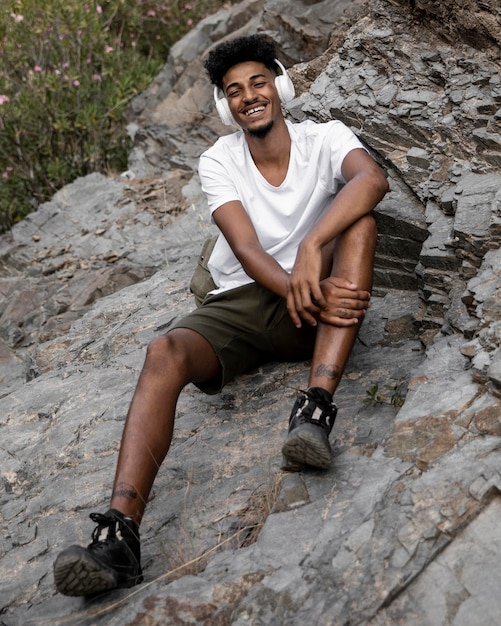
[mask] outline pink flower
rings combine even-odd
[[[97,13],[100,14],[101,14],[103,10],[102,9],[101,5],[97,5],[96,8]]]
[[[92,76],[92,80],[97,81],[101,81],[102,79],[101,75],[97,74],[93,74]]]
[[[107,45],[106,45],[104,49],[105,53],[107,53],[107,54],[113,51],[113,48],[111,46]]]
[[[11,13],[10,15],[16,22],[20,22],[24,20],[24,16],[19,14]]]
[[[193,6],[190,4],[185,4],[184,7],[187,10],[192,10]]]
[[[4,95],[0,95],[0,106],[4,104],[5,103],[10,101],[10,98],[8,96]]]
[[[136,41],[132,41],[131,44],[132,47],[136,47],[137,44]]]
[[[33,69],[35,73],[36,72],[42,72],[42,68],[40,66],[36,65],[35,65]]]
[[[61,73],[59,69],[55,69],[54,72],[55,75],[60,75]]]
[[[147,16],[151,17],[155,17],[156,16],[156,12],[153,10],[148,10],[147,15]]]
[[[61,67],[64,69],[65,69],[69,67],[69,63],[68,62],[64,62],[66,63],[63,63]]]
[[[187,21],[187,23],[190,27],[193,23],[193,21],[190,17]]]
[[[72,84],[76,87],[80,86],[80,81],[78,79],[74,79]]]

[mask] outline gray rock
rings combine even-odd
[[[422,169],[428,170],[431,164],[429,158],[428,153],[425,149],[419,148],[411,148],[407,153],[407,159],[410,165],[413,165]]]
[[[114,179],[95,174],[74,182],[0,239],[0,552],[2,579],[0,610],[4,624],[207,624],[447,624],[496,623],[501,609],[493,584],[499,577],[498,535],[501,427],[500,356],[501,351],[499,173],[499,24],[491,6],[469,1],[457,12],[450,1],[355,3],[358,13],[341,13],[349,3],[247,0],[206,19],[173,48],[167,64],[148,90],[132,103],[128,116],[135,143],[126,176]],[[195,172],[197,157],[224,130],[214,113],[210,88],[202,72],[200,54],[225,36],[264,30],[277,39],[299,90],[288,114],[295,120],[339,118],[352,127],[387,171],[392,189],[376,211],[379,233],[373,301],[336,397],[340,413],[333,433],[334,465],[329,472],[281,473],[280,451],[295,390],[305,384],[309,363],[271,363],[234,381],[219,396],[207,397],[191,386],[180,396],[174,445],[156,481],[141,532],[145,584],[92,599],[66,598],[55,594],[50,566],[58,551],[72,542],[88,543],[92,525],[86,514],[106,508],[122,427],[147,343],[194,306],[187,285],[203,239],[213,231]]]

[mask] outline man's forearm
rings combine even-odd
[[[344,188],[339,192],[326,212],[323,216],[305,237],[313,246],[323,247],[326,243],[330,242],[365,215],[371,212],[384,196],[388,189],[386,179],[376,173],[361,173],[346,184]]]
[[[289,288],[290,276],[271,255],[270,255],[260,246],[252,246],[241,250],[237,250],[236,254],[244,270],[248,276],[260,284],[274,293],[285,299]]]

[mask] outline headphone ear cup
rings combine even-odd
[[[275,61],[283,73],[279,75],[275,78],[275,84],[281,103],[286,104],[294,98],[295,94],[295,89],[293,84],[285,68],[281,62],[276,58]]]
[[[217,85],[214,88],[214,97],[216,109],[223,124],[228,125],[237,125],[231,113],[227,100],[224,96],[220,97]]]

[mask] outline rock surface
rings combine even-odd
[[[499,623],[501,444],[501,174],[500,16],[498,2],[445,2],[378,0],[369,7],[363,2],[248,0],[206,19],[174,47],[162,73],[132,105],[128,116],[135,141],[128,173],[114,179],[95,174],[73,182],[0,240],[0,572],[0,624],[125,624],[288,625],[319,624],[494,625]],[[88,512],[106,509],[123,422],[148,341],[194,306],[187,286],[202,241],[212,231],[195,172],[198,155],[225,129],[216,118],[200,58],[209,46],[228,34],[266,31],[276,38],[299,89],[289,113],[293,120],[340,118],[353,128],[388,172],[392,190],[377,209],[379,237],[373,302],[336,398],[340,411],[334,432],[335,463],[329,472],[282,473],[279,453],[295,391],[304,385],[308,363],[269,364],[238,379],[212,398],[189,386],[180,398],[174,445],[159,474],[142,528],[145,584],[92,599],[68,599],[55,593],[51,569],[56,552],[76,541],[87,544],[92,527]]]

